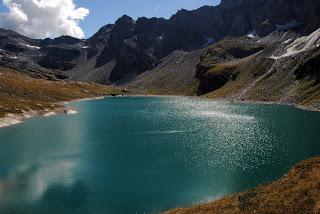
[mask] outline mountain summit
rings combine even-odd
[[[297,36],[306,36],[320,28],[320,2],[316,0],[222,0],[219,6],[204,6],[198,9],[190,11],[186,10],[180,10],[169,19],[157,18],[148,18],[142,17],[135,20],[125,15],[121,17],[113,24],[109,24],[103,27],[89,39],[83,40],[65,36],[54,39],[36,40],[25,37],[11,31],[1,30],[0,47],[1,60],[0,65],[17,69],[36,77],[50,79],[67,79],[101,83],[106,84],[127,84],[133,82],[147,71],[151,71],[176,53],[189,52],[207,47],[229,36],[243,36],[247,35],[252,38],[263,38],[274,32],[291,32]],[[195,53],[194,57],[199,55]]]

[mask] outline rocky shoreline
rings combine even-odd
[[[40,110],[36,110],[24,111],[20,114],[14,114],[10,113],[5,115],[4,117],[0,118],[0,128],[2,128],[10,126],[19,124],[23,122],[27,119],[29,119],[35,117],[43,116],[44,117],[49,117],[54,116],[59,114],[72,115],[77,114],[78,110],[72,107],[68,107],[62,106],[68,104],[71,102],[77,102],[95,100],[103,99],[107,97],[108,96],[99,96],[97,97],[86,98],[80,99],[74,99],[74,100],[57,103],[59,107],[55,107],[51,109]]]
[[[0,118],[0,128],[2,128],[14,125],[19,124],[23,122],[27,119],[40,116],[47,117],[56,116],[54,115],[61,114],[72,115],[78,113],[76,109],[68,107],[58,107],[58,108],[42,110],[32,110],[28,112],[24,112],[21,114],[13,114],[11,113],[7,114],[2,118]]]
[[[21,123],[23,121],[29,118],[37,116],[52,116],[58,114],[76,114],[76,109],[64,106],[67,102],[71,102],[94,99],[100,99],[109,96],[127,93],[122,88],[114,86],[108,86],[91,83],[76,82],[70,81],[52,81],[33,78],[11,69],[0,67],[0,128]]]

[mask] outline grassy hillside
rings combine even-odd
[[[104,86],[96,84],[75,82],[57,81],[51,81],[31,78],[31,77],[17,72],[13,70],[0,67],[0,117],[4,117],[8,113],[14,113],[18,114],[24,111],[37,110],[53,109],[58,107],[57,102],[98,96],[123,93],[121,89],[116,87]]]
[[[197,72],[196,77],[199,81],[199,85],[197,93],[198,95],[202,95],[214,91],[223,87],[227,82],[236,80],[239,74],[239,68],[246,62],[254,55],[260,51],[263,50],[264,46],[256,41],[250,38],[244,37],[227,37],[219,42],[207,48],[206,52],[201,56],[200,62],[197,66]]]
[[[221,98],[225,98],[233,100],[265,101],[272,102],[279,102],[296,104],[310,107],[319,108],[320,106],[320,85],[317,79],[310,76],[303,78],[298,78],[296,74],[296,70],[299,65],[299,59],[295,62],[288,62],[287,59],[276,60],[259,56],[250,56],[246,61],[236,68],[237,78],[231,81],[227,81],[223,86],[204,95],[205,97],[214,99]]]
[[[320,78],[319,68],[320,52],[318,46],[310,46],[304,51],[298,51],[295,55],[283,57],[275,57],[274,55],[286,54],[286,51],[292,49],[290,45],[298,36],[294,34],[277,32],[260,39],[244,37],[228,37],[216,43],[205,49],[191,52],[176,51],[167,57],[155,68],[142,74],[127,86],[137,93],[143,94],[174,95],[196,95],[208,98],[235,100],[275,102],[299,105],[314,109],[320,109]],[[295,46],[296,49],[303,47],[304,43]]]
[[[139,76],[132,82],[126,85],[132,90],[140,94],[167,95],[195,95],[198,87],[198,82],[195,78],[196,70],[196,66],[200,61],[200,56],[205,50],[197,50],[191,52],[175,51],[171,54],[163,59],[161,63],[157,66],[151,70],[143,73]]]
[[[314,46],[307,46],[303,49],[305,44],[299,40],[290,47],[290,42],[295,41],[296,35],[292,35],[288,33],[273,33],[266,37],[258,40],[244,37],[227,38],[209,47],[206,53],[202,56],[197,68],[197,77],[200,82],[198,90],[198,94],[210,98],[219,99],[260,101],[290,103],[320,109],[319,54],[319,49],[314,43]],[[291,55],[288,52],[295,50],[297,54]],[[282,54],[287,54],[286,57],[281,57]],[[301,49],[306,51],[298,51]]]
[[[282,178],[272,183],[247,191],[229,196],[208,204],[197,205],[189,208],[181,208],[166,212],[165,214],[232,214],[243,213],[247,214],[260,213],[320,213],[320,157],[307,160],[300,163],[296,166],[286,175]]]

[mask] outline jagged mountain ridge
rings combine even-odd
[[[69,79],[103,83],[125,83],[132,80],[145,71],[151,70],[161,63],[162,59],[177,50],[188,51],[203,48],[228,36],[238,36],[250,33],[254,35],[265,36],[274,31],[284,31],[291,30],[303,35],[307,35],[317,29],[320,25],[319,12],[320,8],[318,0],[307,0],[303,1],[295,0],[222,0],[219,6],[205,6],[193,11],[180,10],[168,20],[160,18],[141,18],[134,20],[127,16],[120,17],[115,23],[104,26],[97,33],[87,40],[81,40],[65,36],[54,39],[38,40],[30,39],[10,31],[1,30],[0,42],[1,56],[1,65],[14,68],[30,74],[35,77],[54,79]]]

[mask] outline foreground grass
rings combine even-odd
[[[50,109],[55,109],[59,107],[58,102],[78,99],[89,98],[100,96],[105,96],[113,94],[121,94],[123,93],[122,89],[115,87],[98,85],[100,84],[60,81],[51,81],[32,78],[26,75],[16,72],[16,71],[0,67],[0,118],[9,113],[17,114],[32,110],[38,111]]]
[[[190,214],[201,213],[206,214],[210,213],[214,214],[229,213],[227,214],[244,213],[252,214],[250,213],[288,213],[292,214],[301,213],[320,213],[320,157],[316,157],[302,162],[296,166],[286,175],[282,178],[270,184],[258,187],[252,190],[232,195],[233,196],[226,197],[211,203],[195,206],[188,208],[181,208],[166,212],[166,214]]]

